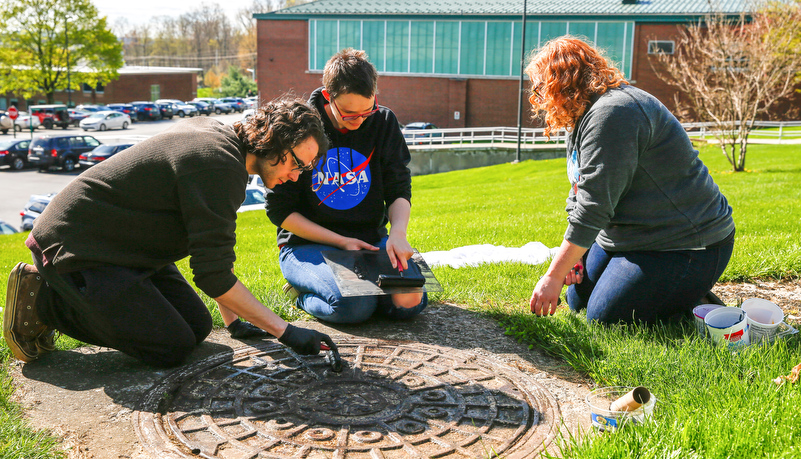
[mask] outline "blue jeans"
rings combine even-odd
[[[714,285],[727,266],[732,253],[734,240],[733,236],[725,243],[702,250],[609,252],[594,243],[585,256],[585,275],[582,283],[569,286],[567,292],[567,302],[572,310],[577,311],[587,308],[587,321],[607,323],[642,321],[652,323],[688,314],[697,303]]]
[[[425,309],[428,301],[426,292],[419,304],[412,308],[400,308],[393,305],[390,295],[355,297],[343,297],[336,284],[333,273],[321,253],[322,251],[337,250],[333,247],[320,244],[306,244],[294,246],[286,245],[279,251],[279,264],[285,278],[299,293],[296,305],[301,309],[321,320],[334,323],[359,323],[369,319],[375,312],[393,319],[407,319],[417,315]],[[387,239],[385,236],[377,245],[384,251]]]

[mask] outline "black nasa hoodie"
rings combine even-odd
[[[356,238],[374,245],[387,234],[387,209],[397,198],[404,198],[411,202],[411,175],[407,166],[410,160],[410,155],[395,115],[390,109],[380,106],[378,112],[366,118],[358,130],[342,132],[333,126],[325,111],[326,100],[322,94],[322,87],[312,93],[309,102],[321,115],[326,133],[330,141],[329,149],[313,171],[303,172],[297,182],[286,182],[265,193],[267,215],[278,228],[277,242],[279,246],[286,244],[298,245],[310,242],[282,228],[281,224],[292,212],[298,212],[311,221],[342,236]]]

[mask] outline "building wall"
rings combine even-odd
[[[487,126],[513,126],[517,124],[517,91],[520,80],[476,79],[381,75],[379,79],[379,102],[391,108],[403,124],[418,121],[432,122],[439,127],[448,128]],[[308,71],[308,22],[298,20],[276,21],[258,20],[258,63],[257,77],[261,100],[270,100],[290,92],[304,98],[321,85],[322,73]],[[525,126],[532,126],[528,112],[524,116]]]
[[[70,99],[74,105],[91,104],[127,103],[140,100],[151,101],[151,85],[160,84],[160,98],[173,98],[183,100],[190,100],[197,96],[197,75],[193,72],[186,73],[152,74],[120,74],[119,79],[109,83],[105,87],[103,93],[92,93],[81,91],[75,91],[70,95],[65,92],[55,92],[55,102],[67,104]],[[4,94],[6,107],[10,105],[14,99],[17,99],[16,107],[24,111],[27,107],[27,101],[12,94]],[[38,104],[47,98],[42,94],[29,98],[33,104]]]
[[[656,24],[642,23],[635,26],[635,38],[631,79],[634,85],[650,93],[656,97],[672,111],[675,110],[674,96],[678,93],[677,89],[667,84],[658,78],[651,66],[652,64],[648,54],[648,41],[653,40],[675,40],[679,33],[680,25],[672,24]],[[654,65],[658,65],[656,61],[652,61]]]
[[[382,75],[379,79],[379,102],[393,110],[402,124],[418,121],[430,122],[442,128],[505,126],[517,126],[519,79],[457,78]],[[257,77],[261,100],[269,100],[289,92],[305,98],[321,84],[321,72],[308,72],[308,22],[301,20],[274,21],[270,20],[258,20],[258,66]],[[636,25],[631,80],[634,85],[654,95],[671,110],[675,110],[674,96],[677,90],[661,81],[651,67],[647,52],[648,40],[670,40],[677,36],[680,25],[640,23]],[[524,92],[522,121],[524,127],[540,127],[539,123],[531,117],[530,104]],[[801,98],[800,94],[795,96],[796,104]],[[529,90],[527,81],[524,89]],[[454,115],[459,112],[458,120]]]

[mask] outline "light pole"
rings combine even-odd
[[[524,82],[524,75],[525,57],[526,53],[525,46],[527,3],[527,0],[523,0],[521,47],[520,72],[520,82],[518,100],[517,127],[518,127],[517,142],[516,158],[514,162],[517,163],[521,161],[521,144],[522,122],[522,106]]]
[[[68,102],[67,107],[70,108],[72,107],[71,92],[70,57],[68,37],[68,17],[65,13],[65,41],[66,57],[67,79],[67,84]]]

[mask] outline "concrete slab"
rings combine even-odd
[[[141,444],[133,425],[132,416],[141,398],[152,386],[176,370],[153,369],[114,350],[92,347],[55,352],[30,365],[17,364],[11,368],[17,388],[16,396],[35,427],[49,429],[62,438],[69,458],[133,458],[140,459],[154,457]],[[590,381],[577,374],[564,363],[518,343],[503,334],[503,329],[494,322],[457,305],[433,305],[416,319],[400,323],[377,319],[358,325],[329,325],[318,322],[304,322],[297,325],[319,330],[329,334],[335,339],[360,338],[400,341],[447,347],[496,359],[536,379],[556,400],[566,429],[573,431],[580,427],[586,430],[589,425],[589,414],[584,402]],[[187,365],[221,353],[233,354],[235,349],[254,342],[233,341],[225,330],[215,330],[190,358]]]

